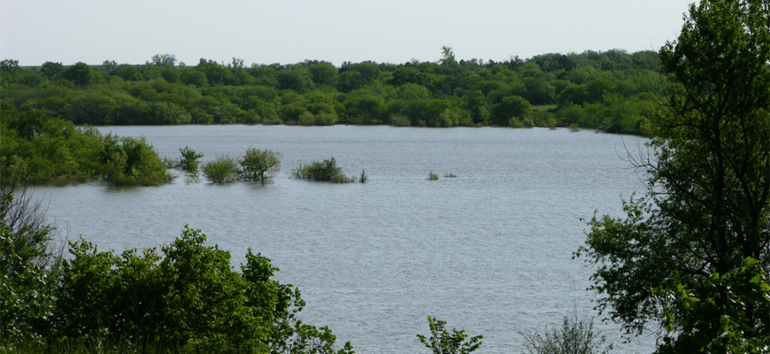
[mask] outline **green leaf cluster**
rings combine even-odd
[[[482,335],[471,337],[462,330],[457,330],[453,327],[451,334],[446,328],[446,322],[428,316],[428,322],[431,334],[429,339],[422,335],[417,335],[418,340],[427,348],[432,350],[433,354],[467,354],[477,350],[481,346],[483,337]]]

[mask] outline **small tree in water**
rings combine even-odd
[[[272,173],[280,170],[281,158],[283,154],[269,150],[262,150],[251,148],[248,149],[244,158],[240,162],[243,168],[240,175],[240,178],[247,181],[259,181],[264,185],[266,181],[272,177]]]
[[[199,153],[192,149],[187,146],[179,150],[182,156],[179,162],[180,168],[186,171],[192,175],[197,175],[198,173],[199,164],[198,160],[204,156],[202,153]]]

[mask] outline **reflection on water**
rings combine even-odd
[[[472,335],[484,334],[482,352],[521,352],[522,339],[515,331],[541,330],[546,325],[558,325],[574,306],[589,316],[593,294],[585,291],[591,270],[570,256],[584,240],[582,218],[590,218],[596,208],[602,214],[620,215],[620,196],[645,189],[640,177],[621,156],[625,156],[624,141],[635,149],[640,139],[585,131],[571,134],[568,130],[479,128],[434,129],[342,126],[323,127],[249,126],[175,126],[167,127],[103,127],[99,130],[125,136],[145,136],[161,155],[177,158],[181,147],[188,146],[205,154],[204,162],[218,154],[242,155],[250,147],[283,152],[283,168],[269,185],[242,183],[217,185],[178,178],[171,186],[112,189],[100,183],[36,188],[50,199],[48,217],[72,238],[81,235],[103,249],[147,248],[171,242],[186,225],[203,230],[210,242],[232,252],[235,265],[243,260],[248,247],[268,257],[281,269],[277,279],[298,286],[308,304],[301,317],[311,324],[329,325],[342,343],[350,340],[359,353],[417,352],[421,346],[414,335],[428,333],[426,316],[435,316]],[[370,181],[365,184],[323,184],[289,179],[289,170],[298,163],[333,157],[348,175],[365,169]],[[629,344],[618,343],[616,327],[602,327],[616,343],[616,353],[650,351],[652,340]],[[438,181],[427,181],[430,170],[442,176]],[[455,174],[458,178],[442,178],[445,173]]]

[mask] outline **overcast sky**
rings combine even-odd
[[[379,62],[404,63],[414,58],[423,61],[437,61],[441,55],[441,46],[451,46],[457,59],[504,60],[515,54],[524,59],[538,54],[580,52],[587,50],[603,51],[616,48],[633,52],[641,50],[658,50],[666,41],[675,39],[683,23],[682,17],[692,0],[487,0],[465,1],[441,0],[391,0],[385,1],[351,0],[314,1],[304,0],[263,1],[259,0],[187,1],[165,0],[98,1],[88,0],[0,0],[0,59],[18,59],[20,65],[39,65],[49,60],[69,65],[80,61],[97,65],[108,59],[121,63],[142,64],[158,53],[175,54],[178,60],[193,66],[202,58],[228,62],[234,57],[242,59],[247,63],[294,63],[309,59],[325,60],[339,66],[343,61],[358,62],[368,60]]]

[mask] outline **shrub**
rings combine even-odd
[[[456,178],[457,176],[452,173],[445,173],[444,176],[446,178]]]
[[[432,180],[437,180],[439,179],[439,175],[435,173],[431,170],[429,173],[429,175],[428,180],[434,181]]]
[[[179,164],[180,168],[184,170],[188,173],[192,175],[197,175],[198,173],[199,162],[198,160],[204,156],[202,153],[198,153],[194,150],[186,146],[185,148],[179,149],[182,156],[180,159]]]
[[[301,164],[290,172],[297,179],[302,179],[314,181],[320,181],[338,183],[351,183],[356,181],[356,177],[348,177],[343,173],[341,168],[336,166],[336,161],[334,157],[332,158],[321,162],[317,161],[314,161],[309,164]]]
[[[259,181],[264,185],[268,179],[272,178],[272,173],[280,170],[281,158],[283,154],[269,150],[262,150],[250,148],[248,149],[244,158],[240,162],[243,168],[240,172],[240,178],[247,181]]]
[[[410,122],[409,118],[401,114],[396,113],[390,115],[390,124],[391,126],[402,127],[407,127],[411,125]]]
[[[239,273],[232,269],[230,253],[205,244],[206,236],[199,231],[186,227],[181,236],[158,252],[153,248],[144,251],[128,250],[119,255],[109,252],[99,252],[94,244],[82,240],[70,243],[71,258],[62,260],[59,266],[61,277],[57,284],[57,308],[53,315],[51,335],[59,342],[84,343],[86,347],[99,347],[105,343],[115,347],[138,347],[139,352],[155,349],[162,352],[251,353],[353,353],[349,343],[340,351],[334,351],[335,337],[327,327],[317,328],[303,323],[294,317],[305,306],[298,290],[291,285],[281,284],[271,278],[278,269],[266,258],[249,250]]]
[[[136,185],[155,186],[171,182],[174,177],[166,171],[166,166],[151,146],[142,138],[137,139],[128,137],[120,138],[109,135],[104,138],[104,144],[100,152],[103,168],[103,178],[115,186],[128,185]]]
[[[238,163],[234,158],[228,155],[217,155],[213,161],[208,162],[203,165],[203,173],[206,178],[212,182],[217,183],[227,183],[235,181],[239,177]]]
[[[529,354],[583,354],[606,353],[613,348],[610,344],[605,350],[601,350],[606,338],[602,335],[600,331],[594,331],[593,326],[593,318],[579,318],[576,312],[573,316],[564,316],[561,328],[555,328],[548,331],[547,326],[544,336],[538,333],[530,334],[518,333],[525,338],[525,346]]]

